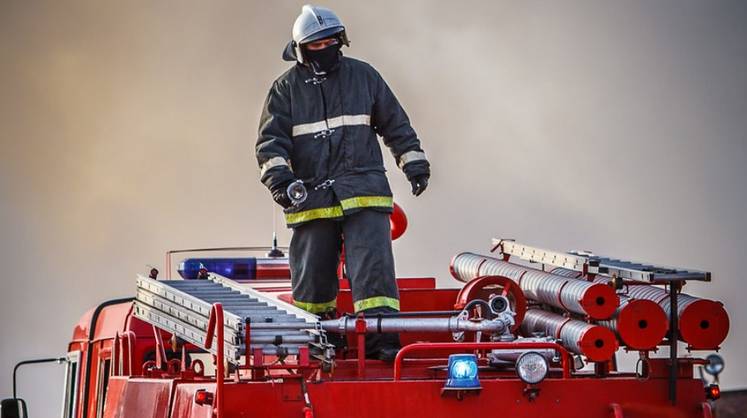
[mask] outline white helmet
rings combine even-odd
[[[304,64],[304,57],[301,49],[301,45],[307,43],[337,35],[344,46],[349,46],[349,43],[344,26],[339,18],[334,12],[327,8],[309,5],[304,5],[300,14],[295,21],[292,32],[292,40],[287,45],[283,53],[283,59],[287,61],[297,61]]]

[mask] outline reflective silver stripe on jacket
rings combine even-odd
[[[271,158],[261,165],[261,176],[263,176],[269,169],[280,166],[288,166],[289,168],[289,163],[282,157],[277,156]]]
[[[411,162],[423,160],[427,160],[426,159],[425,153],[421,151],[410,151],[405,153],[400,156],[398,165],[401,169],[405,165]]]
[[[317,133],[329,129],[333,129],[341,126],[370,125],[370,115],[361,114],[359,115],[343,115],[329,119],[316,122],[297,125],[294,125],[292,129],[292,136],[297,136]]]

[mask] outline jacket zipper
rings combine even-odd
[[[322,85],[323,82],[327,80],[326,77],[317,77],[315,76],[305,80],[305,83],[311,83],[318,86],[320,91],[322,100],[324,117],[325,126],[324,130],[314,135],[314,139],[320,138],[324,139],[329,138],[334,131],[334,129],[330,129],[326,99]],[[327,160],[326,175],[326,180],[313,188],[316,190],[329,188],[335,180],[329,178],[331,170],[330,163],[332,150],[331,139],[328,142],[328,153],[329,155]]]
[[[331,135],[333,131],[329,129],[329,120],[327,107],[326,98],[322,84],[320,82],[319,87],[321,93],[323,108],[326,131],[321,136],[323,140],[327,140],[328,148],[328,154],[326,172],[326,179],[323,183],[328,183],[330,180],[330,163],[332,150],[331,139]]]

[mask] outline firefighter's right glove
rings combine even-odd
[[[270,190],[274,201],[285,209],[286,209],[292,206],[292,202],[290,198],[287,193],[287,187],[296,180],[291,179],[274,186]]]

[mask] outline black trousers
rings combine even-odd
[[[369,209],[364,209],[337,220],[321,219],[312,221],[294,228],[289,251],[293,296],[296,306],[316,314],[328,312],[335,309],[338,290],[337,268],[344,239],[346,273],[350,281],[355,312],[377,308],[387,310],[399,310],[399,297],[395,279],[394,262],[392,250],[389,214]]]

